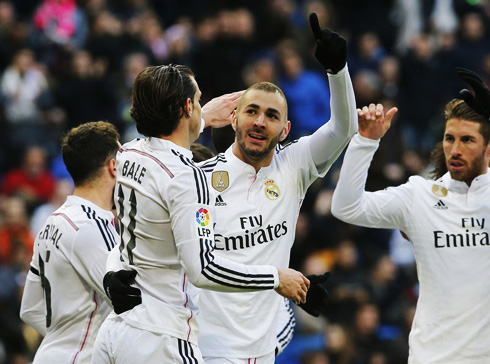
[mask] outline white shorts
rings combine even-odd
[[[273,364],[275,361],[275,354],[274,352],[267,355],[256,358],[233,358],[211,357],[205,357],[204,361],[207,364]]]
[[[94,345],[92,357],[92,364],[134,364],[138,363],[151,364],[203,364],[205,363],[198,347],[184,340],[180,339],[164,334],[157,334],[130,326],[120,317],[111,315],[104,322],[101,327]]]

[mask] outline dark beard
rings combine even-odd
[[[485,150],[483,150],[482,154],[474,159],[470,166],[469,164],[468,170],[464,171],[461,173],[456,173],[450,172],[452,179],[465,182],[470,185],[473,180],[482,173],[482,166],[484,163]]]
[[[277,136],[272,139],[266,147],[262,150],[252,150],[246,147],[245,143],[243,142],[244,136],[239,126],[237,118],[236,125],[236,140],[240,148],[248,158],[255,161],[259,161],[267,157],[270,153],[276,146],[278,144],[282,134],[282,130]]]

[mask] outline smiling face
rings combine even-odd
[[[233,121],[232,125],[236,132],[236,141],[233,148],[234,154],[243,161],[253,166],[257,170],[270,164],[273,154],[276,145],[287,137],[290,129],[290,123],[287,119],[287,108],[286,101],[282,95],[278,92],[270,92],[259,89],[251,89],[243,95],[239,105],[233,116]]]
[[[490,143],[485,143],[483,135],[480,132],[480,123],[466,120],[459,118],[452,118],[447,121],[444,135],[443,146],[447,169],[453,179],[465,182],[470,185],[474,178],[482,174],[486,173],[490,157]]]

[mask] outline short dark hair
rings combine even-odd
[[[476,122],[480,123],[480,127],[479,131],[482,135],[484,139],[484,143],[487,144],[490,140],[490,123],[487,117],[476,112],[463,100],[458,99],[454,99],[446,105],[445,114],[445,120],[447,121],[451,119],[461,119],[469,121]]]
[[[288,108],[287,101],[286,97],[281,89],[276,85],[270,82],[261,82],[254,84],[249,87],[242,96],[238,106],[239,108],[241,105],[241,103],[244,98],[243,98],[249,91],[254,90],[259,90],[264,91],[270,93],[279,93],[283,99],[286,107],[286,120],[287,118]]]
[[[184,114],[184,108],[187,98],[193,99],[197,90],[191,79],[194,75],[190,68],[182,65],[171,65],[151,66],[147,67],[140,72],[135,81],[132,92],[130,114],[136,124],[138,132],[149,137],[169,136],[177,127],[180,119]]]
[[[115,126],[107,122],[101,121],[95,122],[88,122],[71,129],[65,136],[62,141],[62,157],[68,171],[73,179],[75,186],[79,186],[87,183],[95,179],[99,174],[102,167],[111,159],[115,158],[117,152],[120,146],[119,141],[120,136]]]
[[[190,149],[193,154],[193,158],[192,158],[195,163],[198,163],[209,159],[214,157],[215,155],[213,151],[209,148],[199,143],[192,143],[190,147]]]

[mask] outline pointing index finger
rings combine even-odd
[[[311,13],[309,17],[310,25],[313,33],[316,39],[318,40],[322,39],[322,35],[321,30],[319,23],[318,18],[316,13]]]

